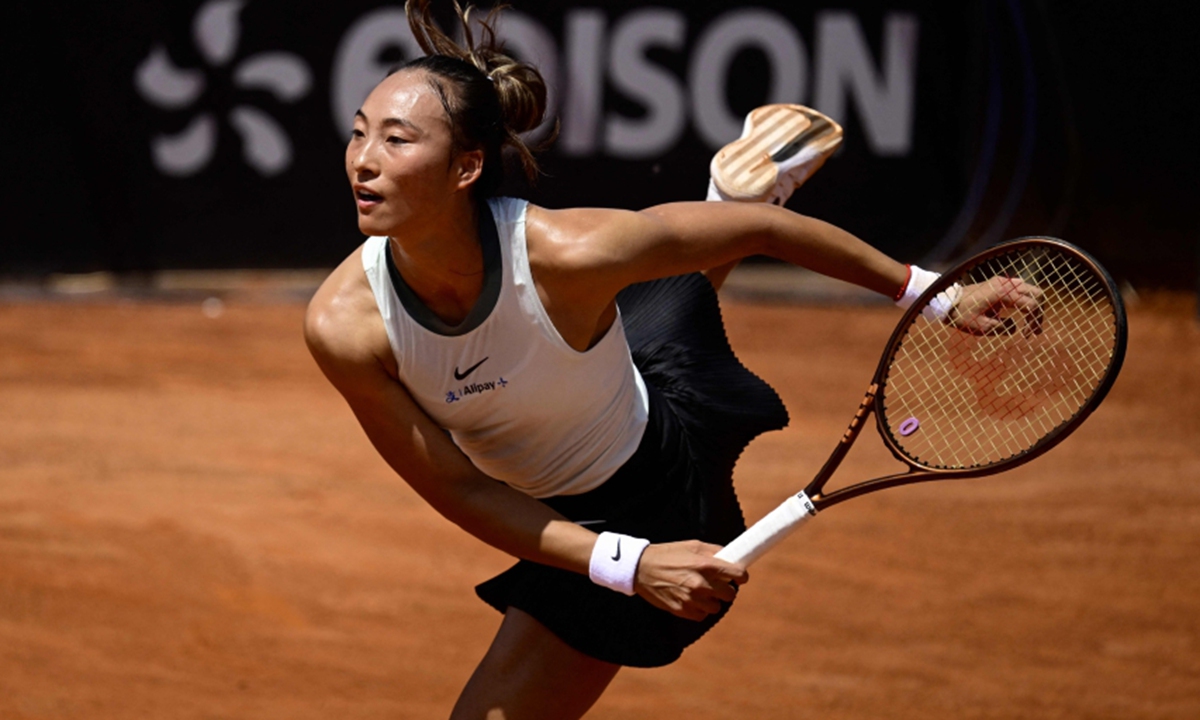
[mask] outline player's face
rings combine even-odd
[[[460,177],[451,161],[452,143],[450,124],[440,100],[422,71],[403,71],[387,77],[370,94],[355,117],[354,128],[346,150],[346,169],[356,200],[359,228],[364,234],[394,236],[418,231],[445,211],[460,188]]]

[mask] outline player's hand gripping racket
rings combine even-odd
[[[1121,367],[1126,343],[1126,319],[1122,302],[1108,273],[1086,253],[1058,239],[1037,237],[1020,239],[990,248],[944,274],[908,309],[890,338],[864,399],[837,447],[812,481],[719,552],[715,557],[748,566],[818,511],[848,499],[885,488],[924,481],[983,476],[1016,467],[1049,450],[1080,425],[1105,396]],[[861,482],[826,494],[824,488],[873,411],[884,443],[909,469],[905,472]]]

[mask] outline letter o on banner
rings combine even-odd
[[[762,9],[730,11],[713,21],[698,40],[689,71],[692,110],[696,129],[701,139],[714,149],[718,148],[738,137],[742,131],[743,118],[734,114],[727,105],[725,89],[730,65],[735,55],[744,48],[759,48],[765,53],[770,64],[772,82],[766,103],[795,103],[804,101],[808,74],[807,52],[802,38],[788,19],[777,13]]]
[[[385,77],[387,72],[395,63],[382,61],[383,50],[399,47],[407,60],[425,55],[412,34],[403,9],[384,8],[366,14],[357,20],[347,31],[336,50],[331,76],[331,97],[334,126],[345,139],[353,126],[354,115],[374,86]]]

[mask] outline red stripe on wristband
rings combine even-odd
[[[912,277],[912,264],[906,264],[906,277],[893,299],[894,302],[898,302],[904,295],[908,287]]]

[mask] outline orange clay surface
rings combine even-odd
[[[343,402],[321,377],[300,339],[301,304],[229,303],[215,320],[195,305],[109,302],[0,304],[0,718],[176,718],[444,718],[501,619],[473,596],[472,586],[510,563],[432,512],[378,459]],[[1146,299],[1133,311],[1126,369],[1105,404],[1066,443],[1033,464],[999,477],[895,489],[832,508],[759,563],[730,617],[668,669],[622,671],[589,718],[1200,718],[1200,337],[1188,297]],[[777,387],[794,416],[791,428],[757,440],[742,458],[735,477],[749,518],[757,518],[816,472],[854,411],[897,315],[893,310],[774,307],[725,302],[730,337],[745,363]],[[892,471],[896,465],[869,429],[844,464],[834,484]]]

